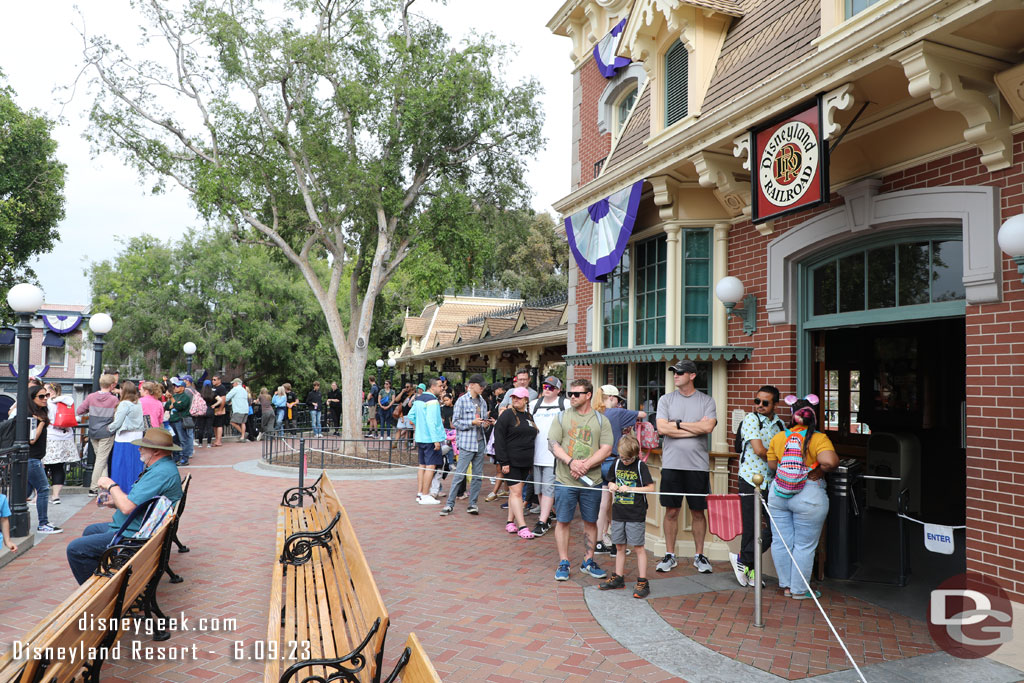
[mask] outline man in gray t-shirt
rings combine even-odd
[[[704,495],[697,496],[680,494],[710,494],[709,457],[706,437],[717,425],[716,407],[713,400],[693,386],[698,369],[693,361],[683,360],[671,367],[676,391],[659,398],[657,410],[657,430],[663,437],[661,493],[660,501],[666,512],[663,525],[667,554],[656,566],[657,572],[667,572],[677,565],[675,554],[679,513],[684,496],[692,515],[692,532],[696,554],[693,565],[702,573],[710,573],[712,568],[703,551],[707,525],[706,517],[707,499]]]

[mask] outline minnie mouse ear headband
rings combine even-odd
[[[815,394],[808,394],[802,399],[815,406],[819,404],[820,398]],[[788,405],[792,406],[799,400],[797,396],[793,395],[788,395],[782,400]]]

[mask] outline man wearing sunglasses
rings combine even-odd
[[[548,434],[549,444],[556,461],[555,472],[557,485],[554,492],[554,506],[556,518],[555,534],[560,563],[554,576],[557,581],[568,580],[571,567],[568,554],[569,526],[578,505],[584,526],[585,540],[584,560],[579,570],[599,579],[608,575],[594,560],[597,537],[597,523],[602,493],[601,464],[612,450],[612,429],[610,421],[592,408],[593,386],[589,380],[571,380],[567,394],[571,407],[559,415],[552,423]]]
[[[710,494],[709,457],[707,436],[717,424],[716,406],[713,400],[694,386],[697,370],[696,364],[690,360],[682,360],[669,368],[673,373],[676,390],[659,398],[657,410],[657,430],[663,437],[661,492],[660,503],[666,510],[663,526],[667,553],[656,566],[657,572],[668,572],[678,564],[675,555],[679,514],[684,496],[691,512],[692,522],[691,528],[695,549],[694,566],[702,573],[710,573],[713,567],[703,553],[707,524],[706,516],[707,502],[706,494]]]
[[[738,493],[751,495],[755,489],[753,482],[754,475],[759,474],[764,478],[761,488],[761,495],[765,497],[770,479],[770,471],[767,465],[768,444],[777,433],[784,430],[784,425],[774,412],[780,394],[776,387],[767,385],[759,389],[753,401],[754,410],[746,415],[740,427],[740,436],[743,443],[738,474]],[[741,496],[741,508],[743,529],[740,555],[730,553],[730,562],[740,586],[754,585],[754,552],[755,548],[754,507],[756,500],[752,495]],[[769,523],[762,530],[762,551],[767,552],[772,544],[772,535]]]

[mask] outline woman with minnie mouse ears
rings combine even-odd
[[[773,560],[778,573],[780,588],[786,596],[796,599],[807,599],[813,597],[801,575],[810,581],[815,551],[829,507],[823,475],[837,466],[839,461],[833,444],[825,434],[817,430],[818,422],[815,408],[820,402],[816,395],[810,394],[801,400],[790,394],[783,401],[792,407],[790,427],[772,438],[768,451],[768,467],[775,472],[767,503],[771,516],[773,533],[782,538],[792,554],[793,560],[782,543],[773,543],[771,547]],[[820,597],[820,592],[814,590],[814,597]]]

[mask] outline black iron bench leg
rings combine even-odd
[[[158,605],[156,598],[156,591],[161,573],[158,571],[147,587],[141,598],[143,608],[147,618],[153,624],[152,615],[156,614],[161,621],[155,623],[167,623],[167,618]],[[167,630],[155,630],[153,636],[154,641],[164,641],[170,639],[171,635]]]
[[[191,550],[181,542],[178,537],[176,531],[173,539],[173,543],[178,547],[177,553],[187,553]]]
[[[169,582],[175,584],[183,582],[183,578],[175,573],[173,571],[168,564],[165,569],[165,571],[169,578]]]
[[[109,626],[106,634],[97,649],[97,658],[86,664],[83,679],[86,683],[100,683],[100,671],[104,662],[102,653],[108,650],[116,640],[119,632],[120,617],[124,606],[125,595],[132,570],[131,568],[127,568],[116,598],[113,615],[118,618],[113,625]]]

